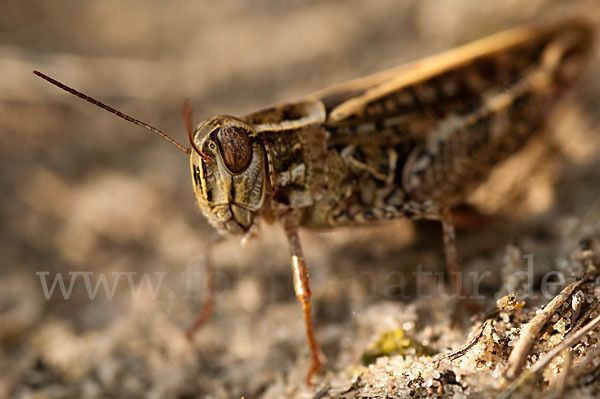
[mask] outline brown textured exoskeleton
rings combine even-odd
[[[401,218],[441,220],[443,228],[446,259],[451,275],[456,283],[457,268],[450,208],[460,203],[473,188],[484,179],[495,164],[519,149],[532,134],[540,129],[556,101],[580,73],[591,44],[591,30],[586,22],[569,21],[549,26],[517,28],[393,70],[383,72],[319,92],[300,101],[270,108],[243,117],[221,116],[202,121],[194,131],[191,127],[191,111],[186,112],[190,150],[156,129],[103,104],[40,73],[36,74],[56,85],[166,138],[189,155],[195,195],[199,206],[210,223],[223,234],[249,234],[260,219],[270,222],[280,220],[284,227],[289,241],[296,296],[301,301],[312,360],[307,382],[320,367],[322,356],[314,334],[311,317],[309,277],[298,234],[298,227],[324,228],[377,222]],[[210,301],[196,326],[202,325],[210,310]]]

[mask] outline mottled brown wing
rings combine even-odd
[[[319,99],[324,103],[327,115],[326,127],[330,133],[329,145],[358,144],[394,145],[407,141],[421,140],[445,118],[451,115],[466,115],[479,108],[487,94],[511,87],[539,64],[543,52],[549,44],[565,37],[575,37],[573,48],[588,48],[591,41],[591,30],[587,21],[571,20],[558,24],[543,26],[531,26],[512,29],[410,64],[353,81],[318,92],[308,98]]]

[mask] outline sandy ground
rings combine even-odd
[[[506,388],[507,358],[519,335],[519,330],[564,284],[555,284],[548,293],[541,290],[544,274],[557,269],[571,282],[590,263],[598,263],[600,227],[600,131],[598,57],[595,52],[587,75],[554,115],[547,131],[492,175],[488,184],[473,194],[469,205],[487,215],[485,222],[458,230],[458,249],[465,272],[490,272],[481,283],[481,295],[489,312],[499,297],[517,290],[527,306],[492,315],[479,340],[461,359],[442,361],[436,370],[433,355],[457,349],[478,332],[484,316],[468,317],[457,300],[446,293],[440,229],[437,225],[399,222],[388,225],[323,233],[301,233],[311,273],[317,334],[329,363],[310,388],[303,381],[309,362],[300,309],[293,292],[286,245],[280,226],[262,226],[261,235],[243,247],[233,239],[216,248],[217,296],[213,319],[189,344],[183,335],[201,306],[204,287],[203,263],[206,246],[216,236],[195,206],[186,157],[161,140],[57,90],[30,73],[37,68],[185,140],[180,108],[186,97],[192,101],[197,119],[219,114],[242,115],[273,103],[296,99],[327,86],[401,64],[518,24],[578,13],[600,22],[598,2],[546,0],[490,2],[473,0],[224,2],[194,1],[56,1],[10,0],[3,2],[0,20],[0,225],[0,397],[25,398],[237,398],[487,397]],[[572,299],[550,322],[528,360],[530,366],[565,337],[578,309]],[[567,355],[561,355],[541,376],[520,386],[519,395],[530,397],[557,397]],[[600,391],[597,366],[593,361],[581,376],[563,381],[565,395],[584,397]],[[573,349],[573,370],[597,347],[595,334]],[[599,294],[592,280],[577,289],[592,304]],[[74,286],[66,299],[58,286],[49,294],[56,275]],[[113,296],[100,289],[92,300],[87,293],[105,275]],[[532,285],[533,299],[514,273],[520,271]]]

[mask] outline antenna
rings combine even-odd
[[[211,161],[211,158],[199,150],[199,149],[195,143],[193,138],[192,117],[192,108],[188,99],[187,98],[183,105],[182,110],[182,116],[184,120],[186,127],[188,139],[189,143],[196,152],[202,157],[204,161],[209,162]]]
[[[56,86],[84,100],[89,102],[134,124],[142,127],[152,132],[157,134],[175,146],[183,152],[189,155],[192,151],[190,149],[184,146],[160,130],[148,124],[121,112],[89,96],[66,85],[38,71],[33,71],[34,74]]]

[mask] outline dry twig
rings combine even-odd
[[[487,325],[491,323],[492,319],[486,319],[482,324],[479,329],[479,330],[469,342],[457,350],[446,354],[438,355],[434,361],[434,368],[437,369],[442,360],[447,360],[445,359],[454,360],[463,356],[469,350],[480,340]]]
[[[600,315],[599,315],[591,321],[577,332],[571,335],[545,355],[542,359],[535,364],[528,370],[524,372],[503,391],[498,395],[498,399],[503,399],[507,398],[524,382],[528,380],[546,367],[550,362],[550,361],[564,350],[575,344],[584,336],[600,324]]]
[[[535,342],[541,334],[543,327],[554,314],[570,299],[572,295],[582,284],[590,279],[591,274],[587,273],[583,278],[568,285],[556,296],[552,299],[542,311],[534,316],[531,321],[522,327],[519,341],[518,341],[510,355],[508,361],[509,366],[506,375],[507,380],[514,380],[522,369],[531,350]]]

